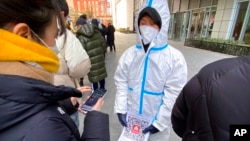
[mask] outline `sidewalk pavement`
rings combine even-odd
[[[113,107],[114,107],[115,95],[116,90],[115,85],[114,79],[113,79],[116,68],[118,62],[120,57],[125,50],[130,47],[136,43],[136,34],[126,34],[118,32],[116,32],[115,35],[116,52],[109,52],[109,48],[108,51],[107,56],[105,60],[106,60],[106,67],[108,75],[106,79],[106,88],[108,91],[107,95],[105,97],[105,101],[104,105],[102,109],[102,112],[109,114],[110,130],[111,141],[117,141],[118,138],[121,132],[122,127],[121,126],[118,120],[117,116],[114,112]],[[233,57],[230,55],[228,55],[209,51],[195,48],[189,47],[184,46],[184,42],[180,41],[177,41],[169,40],[169,44],[176,48],[182,52],[186,60],[188,68],[188,79],[189,79],[198,72],[200,68],[209,63],[219,59],[230,57]],[[179,141],[181,140],[172,130],[171,132],[170,141]],[[80,113],[80,132],[82,132],[83,128],[83,120],[84,116]],[[90,85],[86,77],[84,80],[84,84],[86,85]],[[86,97],[85,95],[83,99],[87,98]]]

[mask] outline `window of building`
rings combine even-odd
[[[170,39],[174,38],[173,37],[172,38],[173,34],[174,20],[174,14],[171,14],[169,26],[168,33],[168,38]]]
[[[245,16],[246,16],[246,13],[248,5],[249,2],[242,2],[240,3],[239,4],[239,9],[237,18],[234,29],[232,37],[236,40],[239,40],[240,35],[242,28]]]
[[[198,9],[200,10],[196,10],[192,11],[192,19],[191,24],[190,37],[196,38],[200,37],[202,27],[205,11],[205,9]]]
[[[250,44],[250,13],[248,13],[248,16],[246,20],[247,20],[246,23],[247,23],[246,26],[246,30],[244,35],[243,42],[246,44]],[[249,3],[249,5],[250,5],[250,4]]]
[[[181,15],[183,16],[182,19],[183,17],[182,24],[181,35],[181,39],[185,39],[187,37],[188,33],[189,28],[188,30],[190,17],[190,12],[185,12]]]
[[[212,31],[214,23],[215,13],[216,15],[216,9],[218,8],[214,7],[208,7],[210,8],[206,8],[205,12],[202,26],[202,30],[201,37],[204,38],[210,38],[211,36]]]
[[[77,1],[78,12],[80,12],[80,1]]]
[[[176,13],[175,13],[174,17],[174,21],[175,25],[174,23],[173,34],[173,39],[180,40],[181,36],[181,32],[183,17],[183,13],[178,12]]]

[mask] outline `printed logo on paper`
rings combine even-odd
[[[137,134],[141,133],[140,132],[140,128],[141,130],[140,126],[135,124],[135,125],[132,126],[132,133]]]

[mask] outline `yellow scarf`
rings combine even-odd
[[[5,30],[0,29],[0,61],[15,61],[30,62],[34,62],[38,64],[46,70],[50,72],[57,72],[57,71],[59,67],[59,61],[57,56],[53,51],[48,48],[30,40],[28,40],[20,36],[14,34]]]

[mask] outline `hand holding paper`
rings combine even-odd
[[[126,120],[127,114],[125,114],[117,113],[119,121],[120,122],[122,126],[127,127],[127,121]]]
[[[151,124],[151,125],[143,130],[143,132],[144,134],[148,132],[150,132],[152,134],[159,132],[159,130]]]

